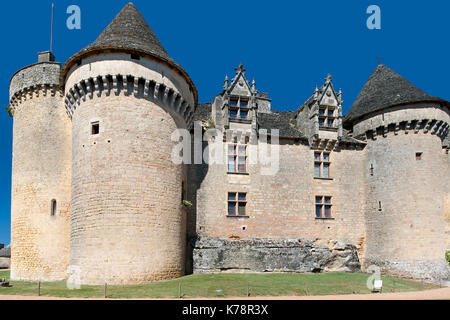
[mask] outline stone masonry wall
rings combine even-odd
[[[211,165],[200,170],[198,165],[191,169],[191,176],[189,181],[193,181],[191,196],[194,200],[196,213],[191,213],[196,219],[196,231],[200,236],[249,239],[256,238],[269,239],[302,238],[345,241],[356,246],[364,243],[365,227],[363,216],[365,204],[364,200],[365,190],[364,182],[365,164],[365,156],[363,151],[343,149],[331,152],[331,180],[314,179],[314,151],[304,144],[283,140],[280,147],[280,170],[275,176],[262,176],[259,165],[250,165],[249,175],[227,174],[226,165]],[[228,192],[247,192],[247,217],[227,217],[227,200]],[[333,196],[332,220],[316,219],[315,212],[315,195]]]
[[[420,131],[416,133],[401,131],[396,134],[392,132],[387,133],[385,137],[378,136],[376,140],[369,140],[367,148],[367,167],[374,166],[373,176],[369,175],[367,170],[368,190],[367,194],[366,227],[367,232],[365,257],[366,265],[375,264],[382,266],[386,272],[399,275],[426,278],[447,278],[450,270],[446,264],[444,258],[446,243],[445,239],[444,198],[448,189],[448,176],[446,166],[442,154],[442,145],[441,140],[438,136]],[[416,159],[416,153],[422,153],[421,159]]]
[[[53,281],[65,279],[69,262],[70,202],[71,134],[71,123],[66,114],[59,91],[54,95],[48,90],[40,90],[25,94],[15,107],[14,120],[12,173],[12,202],[11,206],[12,234],[11,280]],[[56,216],[51,216],[51,200],[56,200]]]
[[[181,165],[174,165],[171,160],[171,154],[174,144],[170,139],[171,134],[177,127],[173,119],[164,109],[152,102],[125,95],[123,91],[118,95],[112,93],[108,96],[104,94],[99,98],[95,95],[79,105],[73,116],[73,164],[71,230],[71,266],[81,267],[81,283],[96,284],[107,282],[112,284],[133,283],[174,278],[184,275],[185,214],[181,201],[181,187],[182,179],[185,174]],[[92,135],[91,122],[99,121],[100,134]]]

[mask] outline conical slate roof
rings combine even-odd
[[[169,56],[147,23],[133,3],[130,2],[125,6],[97,39],[96,41],[84,49],[88,51],[92,49],[109,48],[116,48],[133,49],[151,54],[164,60],[174,62]]]
[[[413,85],[400,75],[384,65],[379,65],[372,74],[367,82],[359,94],[345,118],[345,122],[349,123],[364,115],[387,108],[395,106],[423,102],[434,102],[449,105],[447,101],[430,95]]]
[[[197,99],[197,91],[192,81],[188,75],[168,54],[137,8],[131,2],[126,5],[106,28],[94,42],[70,58],[63,67],[61,82],[64,83],[67,73],[74,64],[79,60],[91,54],[109,51],[118,52],[130,52],[150,56],[167,64],[183,75],[191,86],[193,90],[196,101]]]

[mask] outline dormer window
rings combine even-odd
[[[248,99],[238,98],[231,98],[229,104],[229,115],[230,119],[247,120],[249,115],[249,101]]]
[[[319,110],[319,126],[322,128],[335,128],[336,110],[334,107],[321,107]]]

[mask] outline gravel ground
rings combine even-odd
[[[445,288],[422,291],[414,292],[388,293],[366,294],[343,295],[325,296],[315,296],[307,297],[303,296],[297,297],[267,297],[245,298],[210,299],[207,300],[450,300],[450,287],[445,287]],[[82,299],[71,299],[47,297],[27,296],[16,296],[12,295],[2,296],[0,294],[0,300],[84,300]],[[85,299],[88,300],[105,300],[103,299]],[[190,299],[193,300],[205,300],[203,299]],[[144,300],[154,300],[152,299],[141,299]],[[190,301],[187,298],[186,301]]]

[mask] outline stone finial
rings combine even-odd
[[[316,86],[314,96],[314,97],[316,100],[319,96],[319,90],[317,84]]]
[[[224,81],[224,85],[223,89],[226,90],[228,88],[229,84],[229,78],[227,74]]]
[[[330,74],[328,74],[326,79],[325,80],[327,84],[331,82],[332,80],[332,75]]]
[[[252,84],[251,88],[254,93],[256,90],[256,83],[254,78],[253,77]]]
[[[235,68],[236,74],[240,73],[244,73],[246,70],[241,62],[237,68]]]
[[[343,102],[342,97],[342,90],[340,87],[337,97],[340,105],[342,105]]]

